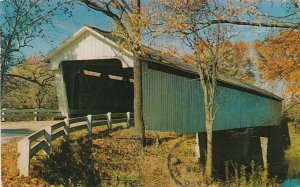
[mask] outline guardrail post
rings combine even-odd
[[[130,112],[128,112],[126,113],[127,117],[127,122],[126,125],[128,129],[130,126]]]
[[[112,127],[112,121],[111,116],[111,112],[108,112],[107,115],[107,117],[108,129],[111,129]]]
[[[34,121],[38,121],[38,108],[35,108],[34,117]]]
[[[64,121],[65,122],[64,127],[64,138],[67,143],[69,140],[70,127],[70,123],[68,118],[65,118]]]
[[[90,137],[92,136],[92,115],[87,115],[87,132]]]
[[[47,142],[48,146],[48,148],[46,149],[46,153],[49,157],[50,156],[51,150],[51,148],[52,144],[51,146],[52,136],[51,138],[52,132],[52,128],[53,127],[49,126],[45,128],[45,136],[44,136]]]
[[[5,109],[4,107],[1,111],[1,122],[5,122],[5,116],[4,118],[5,114]]]
[[[27,176],[29,176],[30,172],[30,148],[31,150],[30,140],[26,138],[24,139],[23,139],[19,142],[18,143],[18,165],[19,175],[22,176],[22,175],[26,177]]]

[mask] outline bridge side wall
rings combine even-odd
[[[177,72],[166,68],[153,66],[153,62],[143,63],[143,98],[144,120],[147,129],[159,131],[173,131],[179,133],[184,133],[205,132],[204,121],[204,115],[203,94],[199,83],[193,75]],[[216,106],[219,108],[217,114],[215,124],[213,128],[214,131],[241,128],[265,126],[270,126],[279,124],[281,116],[281,101],[276,100],[257,93],[249,92],[238,87],[224,84],[218,84],[218,94],[216,98]]]

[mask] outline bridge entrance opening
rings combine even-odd
[[[66,89],[70,117],[82,116],[89,114],[95,114],[111,112],[116,113],[133,112],[133,68],[123,68],[119,59],[106,59],[104,60],[93,60],[71,61],[66,61],[62,62],[62,67]]]

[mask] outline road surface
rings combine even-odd
[[[57,123],[57,121],[26,121],[24,122],[1,122],[1,144],[5,143],[14,138],[20,137],[24,137],[45,127],[52,124]]]

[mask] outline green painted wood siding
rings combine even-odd
[[[173,131],[179,133],[205,132],[204,119],[204,114],[203,95],[202,90],[198,81],[177,75],[148,68],[147,63],[143,63],[143,98],[144,120],[147,129],[159,131]],[[219,107],[213,129],[215,130],[222,130],[239,128],[277,125],[281,116],[281,102],[279,101],[251,93],[245,92],[225,84],[218,86],[218,95],[215,101]]]

